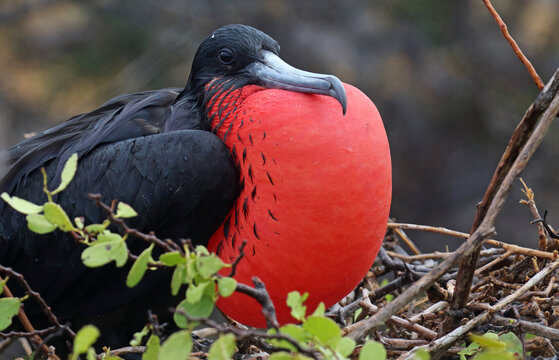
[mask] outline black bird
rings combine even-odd
[[[86,223],[98,222],[104,218],[103,213],[84,197],[89,193],[100,193],[105,200],[117,199],[131,205],[140,215],[130,221],[130,225],[144,231],[153,231],[161,238],[191,238],[195,244],[205,244],[223,222],[240,190],[237,164],[221,139],[215,135],[220,125],[220,120],[209,116],[209,105],[219,107],[218,116],[222,116],[235,107],[235,103],[215,102],[242,87],[252,85],[335,97],[345,111],[346,97],[342,83],[334,76],[308,73],[291,67],[278,58],[279,44],[273,39],[259,30],[243,25],[229,25],[218,29],[202,42],[194,58],[190,75],[184,89],[172,88],[117,96],[91,112],[76,116],[10,148],[3,154],[10,166],[0,182],[0,191],[38,203],[43,203],[41,167],[45,167],[50,179],[50,188],[54,188],[64,163],[73,152],[79,155],[78,171],[70,186],[54,199],[72,216],[85,216]],[[142,329],[147,308],[166,311],[171,303],[168,276],[164,271],[150,272],[140,284],[132,289],[126,288],[124,281],[129,267],[117,268],[112,265],[90,270],[81,264],[80,255],[84,247],[58,232],[47,235],[37,235],[27,230],[24,216],[17,213],[4,202],[0,202],[0,264],[11,267],[23,274],[34,289],[40,292],[63,322],[70,322],[76,329],[87,323],[98,325],[103,337],[97,343],[115,348],[127,344],[133,332]],[[26,301],[25,308],[38,328],[49,325],[32,302]],[[135,252],[146,244],[132,242],[129,247]],[[19,296],[23,293],[12,280],[9,284]]]

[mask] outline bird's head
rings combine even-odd
[[[255,85],[272,89],[280,89],[298,92],[325,95],[335,98],[340,104],[345,114],[347,101],[344,88],[340,80],[334,76],[330,75],[313,73],[297,69],[284,62],[279,56],[280,47],[278,42],[263,32],[249,26],[236,24],[222,27],[216,30],[201,43],[194,58],[190,75],[185,89],[184,94],[196,97],[199,106],[206,106],[209,100],[248,85]]]

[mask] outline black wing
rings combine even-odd
[[[7,150],[3,155],[9,167],[7,172],[0,181],[0,192],[11,192],[18,182],[32,171],[45,165],[52,159],[58,158],[62,165],[74,153],[83,156],[100,144],[110,143],[132,138],[160,133],[164,131],[166,122],[171,115],[171,106],[181,89],[170,88],[158,90],[122,95],[112,99],[94,111],[74,117],[29,139],[22,142]],[[55,178],[60,173],[61,167],[51,175]]]

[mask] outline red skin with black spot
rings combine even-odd
[[[386,229],[391,199],[391,167],[389,147],[381,117],[373,103],[359,90],[344,83],[347,94],[347,112],[344,117],[339,103],[330,97],[248,86],[234,92],[232,96],[237,99],[235,110],[228,115],[218,132],[232,152],[239,164],[241,178],[245,185],[228,217],[228,229],[220,228],[209,242],[209,251],[217,251],[224,261],[231,262],[238,256],[238,249],[243,239],[247,240],[244,259],[237,266],[236,280],[251,285],[251,278],[256,275],[264,282],[276,307],[279,323],[295,322],[285,302],[289,291],[309,292],[308,308],[311,312],[322,301],[328,308],[349,293],[363,278],[377,255]],[[230,297],[218,301],[219,308],[230,317],[249,326],[266,327],[259,303],[245,295],[236,293]]]

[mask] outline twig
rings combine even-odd
[[[184,252],[179,245],[174,242],[170,241],[165,241],[160,239],[151,233],[147,234],[141,232],[136,229],[128,227],[126,223],[123,219],[115,217],[114,206],[109,206],[104,203],[101,199],[101,194],[88,194],[88,199],[94,200],[95,204],[105,212],[112,223],[119,225],[124,232],[131,235],[135,237],[156,245],[168,252],[177,251],[183,254]]]
[[[231,269],[231,271],[228,277],[234,277],[234,276],[236,273],[236,269],[238,265],[238,264],[244,257],[245,256],[244,249],[247,243],[247,242],[246,238],[245,241],[244,239],[239,247],[239,254],[236,258],[232,264]]]
[[[508,251],[509,250],[515,253],[520,254],[553,260],[557,259],[559,255],[553,251],[553,253],[531,249],[491,239],[487,239],[485,244],[502,248]],[[403,223],[389,223],[387,228],[401,228],[421,231],[437,233],[465,239],[467,239],[469,234],[441,227]]]
[[[521,177],[520,180],[524,188],[522,191],[526,196],[528,200],[520,200],[520,203],[528,206],[531,212],[534,220],[542,219],[536,206],[534,193],[531,188],[528,187]],[[547,247],[547,238],[544,226],[541,222],[537,222],[538,236],[539,240],[539,244],[538,249],[542,251],[546,251]]]
[[[145,352],[146,348],[145,346],[127,346],[129,347],[125,347],[113,350],[110,350],[110,356],[121,357],[119,356],[130,354],[142,354]],[[101,360],[106,358],[105,353],[97,355],[97,360]]]
[[[489,0],[482,0],[495,20],[499,26],[500,29],[507,41],[511,46],[514,52],[527,69],[530,75],[540,90],[544,89],[544,84],[540,77],[531,63],[526,57],[510,34],[506,25],[500,16],[494,8]]]
[[[401,238],[412,251],[415,255],[420,255],[421,253],[417,247],[413,242],[402,229],[394,229],[395,233]]]
[[[267,291],[264,283],[257,277],[253,277],[252,280],[255,286],[254,288],[242,283],[237,283],[236,291],[247,295],[255,299],[262,307],[262,312],[266,320],[267,326],[269,328],[273,328],[277,329],[279,326],[277,319],[274,305]]]
[[[518,326],[523,333],[529,333],[533,334],[537,336],[541,336],[553,340],[559,340],[559,329],[557,329],[523,320],[512,319],[496,315],[492,319],[493,323],[504,326]]]
[[[508,305],[519,298],[531,288],[543,280],[553,271],[559,267],[559,260],[557,260],[552,263],[548,264],[545,268],[531,278],[528,282],[511,294],[498,302],[492,307],[490,311],[485,311],[468,322],[442,337],[433,341],[427,346],[417,347],[411,351],[406,355],[405,359],[413,359],[416,353],[419,349],[423,349],[432,354],[437,351],[442,350],[451,345],[476,326],[487,321],[497,312],[503,309]]]

